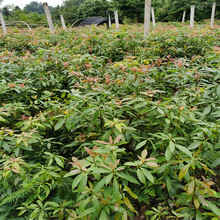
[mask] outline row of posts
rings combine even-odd
[[[151,0],[145,0],[145,7],[144,26],[144,36],[146,36],[149,34],[150,30],[150,15],[152,15],[152,19],[153,27],[155,27],[155,19],[154,8],[151,7]],[[53,34],[55,32],[49,9],[48,5],[47,3],[43,3],[44,10],[45,12],[49,27],[50,31]],[[190,28],[193,28],[194,24],[195,6],[196,5],[192,5],[191,7],[190,18]],[[211,20],[210,24],[210,28],[213,28],[214,26],[214,18],[216,6],[216,2],[213,2],[212,9]],[[6,27],[2,13],[1,9],[0,11],[0,21],[2,26],[3,32],[3,33],[7,33],[7,31]],[[114,12],[115,18],[116,29],[117,28],[119,28],[119,24],[118,13],[117,11]],[[60,15],[60,17],[63,29],[66,29],[65,21],[64,20],[63,15]],[[108,27],[111,27],[111,24],[110,13],[108,13]],[[182,23],[184,23],[185,19],[186,12],[184,11],[182,19]]]
[[[195,5],[192,5],[190,9],[190,28],[193,28],[194,24],[195,9]],[[214,18],[216,7],[216,2],[213,2],[212,9],[211,20],[210,24],[210,28],[213,28],[214,26]],[[185,16],[186,12],[184,11],[182,19],[182,23],[184,23],[185,19]]]

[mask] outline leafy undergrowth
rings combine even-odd
[[[219,200],[220,194],[219,168],[220,162],[220,37],[219,26],[212,30],[201,25],[192,30],[185,26],[179,27],[161,23],[145,40],[143,36],[143,27],[139,25],[123,26],[118,30],[114,29],[108,30],[104,27],[74,28],[65,32],[60,30],[52,37],[46,29],[37,29],[30,33],[21,30],[11,29],[7,35],[2,35],[0,43],[0,172],[0,219],[101,219],[210,219],[217,220],[220,216]]]

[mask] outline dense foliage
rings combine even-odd
[[[208,219],[217,220],[220,216],[219,204],[220,192],[219,170],[220,166],[220,38],[219,26],[212,30],[201,25],[190,31],[187,26],[179,27],[178,23],[166,25],[161,24],[151,32],[147,39],[143,38],[143,27],[136,25],[107,30],[103,27],[77,28],[57,31],[56,35],[50,35],[47,29],[38,29],[30,33],[21,30],[11,29],[7,35],[1,34],[0,49],[0,219],[95,219],[142,219]]]

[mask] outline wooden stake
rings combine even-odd
[[[60,17],[63,29],[65,30],[66,28],[65,22],[63,16],[64,15],[60,15]]]
[[[118,11],[114,11],[115,16],[115,20],[116,28],[118,29],[119,28],[119,24]]]
[[[153,27],[157,26],[156,25],[155,21],[155,17],[154,8],[152,6],[151,11],[152,15],[152,19]]]
[[[190,28],[193,28],[194,24],[194,20],[195,10],[195,5],[192,5],[191,7],[190,20]]]
[[[4,35],[5,33],[6,35],[7,31],[4,19],[2,12],[2,10],[0,10],[0,20],[2,27]]]
[[[185,19],[186,11],[183,12],[182,23],[184,23]]]
[[[145,0],[145,9],[144,24],[144,37],[146,37],[150,32],[150,18],[151,4],[151,0]]]
[[[211,17],[210,28],[213,28],[214,26],[214,19],[216,6],[216,2],[213,2],[212,9],[212,13]]]
[[[54,32],[54,28],[50,13],[49,8],[47,3],[45,3],[47,2],[43,3],[44,10],[45,12],[49,27],[51,34],[54,34],[55,30]]]

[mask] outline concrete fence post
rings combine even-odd
[[[115,16],[115,20],[116,28],[118,29],[119,28],[119,24],[118,11],[114,11]]]
[[[144,23],[144,37],[146,37],[150,32],[150,21],[151,5],[151,0],[145,0],[145,8]]]
[[[60,15],[60,17],[63,29],[66,30],[66,27],[65,22],[63,16],[64,15]]]
[[[154,8],[152,6],[151,11],[152,15],[152,19],[153,27],[157,26],[156,25],[155,18]]]
[[[194,23],[195,9],[195,5],[192,5],[191,7],[190,20],[190,28],[193,28],[194,27]]]
[[[4,35],[5,33],[6,35],[7,31],[4,19],[2,12],[2,10],[0,10],[0,20],[2,27]]]
[[[110,11],[108,14],[108,20],[109,24],[108,22],[109,28],[111,28],[111,22]]]
[[[182,23],[184,23],[185,19],[186,11],[183,12]]]
[[[211,20],[210,24],[210,28],[213,28],[214,26],[214,19],[216,6],[216,2],[213,2],[212,9]]]
[[[47,3],[45,3],[47,2],[43,3],[44,10],[45,12],[49,27],[51,34],[54,34],[55,30],[54,32],[54,28],[50,13],[49,8]]]

